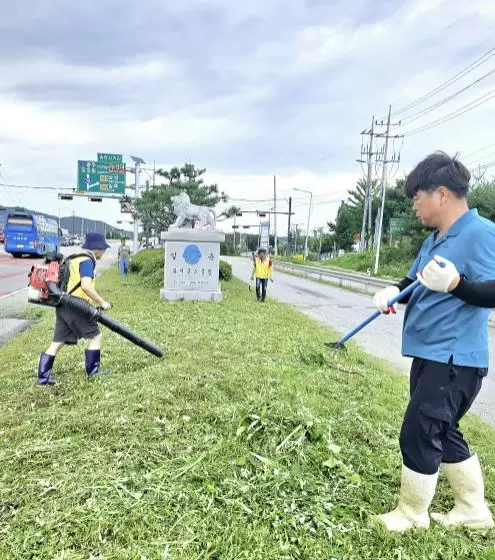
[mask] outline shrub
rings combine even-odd
[[[150,275],[156,270],[160,268],[163,270],[164,262],[164,251],[161,249],[148,249],[139,252],[130,259],[129,270],[133,273],[142,273],[145,275]]]
[[[163,249],[149,249],[141,251],[131,258],[129,268],[131,273],[138,274],[145,279],[145,284],[151,287],[159,287],[163,286],[164,262],[165,255]],[[221,260],[219,264],[219,276],[220,280],[229,281],[232,277],[232,268],[230,264]]]
[[[228,262],[221,260],[220,259],[219,268],[219,276],[220,280],[229,281],[232,279],[232,267]]]

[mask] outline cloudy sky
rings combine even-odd
[[[249,0],[238,4],[229,0],[147,0],[142,3],[126,0],[71,2],[60,0],[0,0],[2,15],[0,23],[0,183],[38,187],[75,187],[77,159],[94,159],[98,150],[142,157],[149,166],[167,167],[189,161],[208,169],[207,181],[217,182],[236,204],[246,209],[269,208],[276,173],[280,210],[287,210],[286,198],[294,196],[295,224],[307,221],[308,196],[291,190],[296,187],[314,191],[313,227],[321,226],[335,216],[339,201],[363,174],[360,165],[361,131],[370,125],[372,117],[383,118],[391,103],[394,122],[403,121],[393,132],[406,138],[392,142],[392,153],[401,153],[401,166],[393,170],[397,178],[431,150],[460,151],[470,165],[495,161],[494,112],[495,73],[469,86],[495,67],[495,2],[491,0],[449,1],[425,0]],[[21,204],[64,215],[73,212],[113,223],[121,217],[118,202],[58,201],[56,191],[13,188],[0,185],[0,204]],[[486,61],[435,95],[405,111],[399,112],[487,53]],[[466,106],[480,99],[479,107],[445,123],[407,135]],[[280,218],[279,226],[284,234],[286,219]],[[239,221],[253,224],[253,215]]]

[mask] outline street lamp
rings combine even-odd
[[[310,201],[308,214],[308,218],[306,234],[305,242],[304,259],[305,260],[307,259],[308,255],[308,239],[310,227],[310,223],[312,208],[312,201],[313,193],[310,191],[298,188],[293,188],[294,192],[295,191],[303,192],[310,195]]]
[[[135,204],[140,194],[140,165],[145,163],[143,159],[137,156],[132,156],[131,154],[131,158],[135,164]],[[138,249],[139,225],[137,217],[134,221],[134,225],[133,244],[134,253],[135,255]]]

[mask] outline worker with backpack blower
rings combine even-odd
[[[89,340],[88,348],[85,352],[85,365],[86,373],[89,378],[105,373],[100,371],[101,341],[101,332],[96,320],[82,316],[72,309],[63,307],[56,307],[56,320],[53,341],[48,349],[40,357],[38,369],[38,385],[56,385],[55,380],[51,377],[54,361],[59,350],[66,344],[75,345],[81,339]],[[71,255],[64,260],[65,274],[67,275],[65,291],[69,294],[91,303],[95,303],[104,310],[110,309],[112,305],[103,299],[95,289],[95,272],[96,262],[102,258],[105,252],[109,247],[103,235],[98,233],[88,233],[82,247],[84,252]]]

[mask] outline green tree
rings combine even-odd
[[[480,215],[492,221],[495,221],[495,182],[487,182],[473,188],[468,195],[468,203],[471,208],[477,208]]]
[[[347,202],[352,206],[356,207],[359,206],[362,210],[364,207],[364,203],[366,195],[367,187],[367,182],[363,177],[357,181],[356,188],[348,191],[349,196]],[[379,195],[379,186],[377,181],[373,179],[371,188],[372,194],[372,198],[376,200]]]
[[[362,218],[363,208],[358,206],[354,206],[343,200],[339,208],[335,222],[329,222],[328,226],[332,234],[338,249],[350,250],[353,244],[355,234],[360,232],[362,223]]]
[[[365,179],[362,178],[358,180],[355,188],[348,191],[348,199],[341,204],[335,222],[328,222],[331,235],[329,235],[325,241],[325,250],[324,252],[322,243],[322,253],[332,249],[334,241],[339,249],[350,250],[354,242],[354,236],[361,232],[367,184]],[[380,204],[379,193],[379,184],[375,179],[372,183],[372,223],[371,232],[374,232],[374,221]]]

